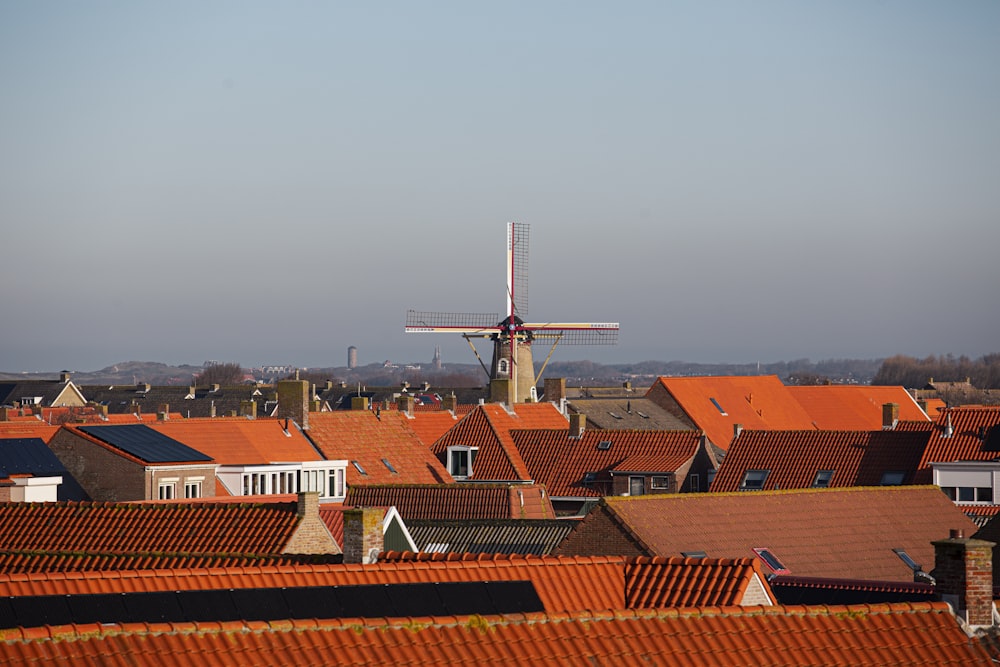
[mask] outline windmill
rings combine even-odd
[[[587,344],[616,344],[619,324],[609,322],[585,323],[527,323],[523,318],[527,316],[528,293],[527,285],[528,269],[528,224],[510,222],[507,226],[507,275],[506,312],[502,319],[498,313],[462,313],[407,311],[405,333],[459,333],[466,339],[490,380],[492,399],[507,402],[522,402],[533,400],[538,380],[558,344],[582,345]],[[534,371],[532,344],[539,341],[551,342],[551,348],[537,376]],[[493,356],[491,365],[488,370],[473,342],[476,338],[493,340]]]

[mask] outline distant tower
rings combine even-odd
[[[350,346],[348,349],[348,358],[347,365],[349,369],[355,369],[357,366],[357,346]]]
[[[442,366],[441,359],[441,353],[440,346],[435,346],[434,356],[432,362],[433,368],[440,370]]]

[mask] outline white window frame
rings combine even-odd
[[[740,483],[739,490],[742,491],[756,491],[763,490],[766,480],[770,474],[770,470],[762,469],[752,469],[750,470],[746,470]],[[753,473],[755,476],[760,476],[759,484],[755,484],[751,487],[747,483]]]
[[[447,456],[448,472],[456,479],[468,479],[474,476],[474,462],[480,448],[474,446],[456,445],[452,445],[447,448]],[[465,470],[465,474],[458,473],[458,466],[454,465],[454,455],[463,454],[466,460]]]
[[[650,488],[653,490],[661,490],[670,489],[669,476],[665,475],[655,475],[651,477]]]
[[[177,499],[177,488],[178,478],[173,478],[171,479],[162,479],[158,481],[158,500],[173,500]]]
[[[203,478],[190,478],[185,480],[184,485],[184,498],[187,499],[199,498],[203,497]]]

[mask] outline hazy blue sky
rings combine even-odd
[[[360,363],[428,361],[439,344],[446,362],[475,363],[461,337],[403,333],[405,310],[503,312],[506,221],[531,224],[530,320],[620,321],[618,347],[560,347],[555,358],[629,362],[649,359],[741,362],[955,353],[976,357],[1000,348],[1000,1],[662,2],[24,2],[0,1],[0,305],[0,370],[94,370],[125,359],[198,364],[207,359],[306,366],[345,365],[348,345],[358,346]]]

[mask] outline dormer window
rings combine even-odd
[[[818,470],[812,484],[812,488],[825,488],[829,487],[831,481],[835,471],[831,470]]]
[[[769,474],[770,470],[748,470],[744,475],[740,485],[739,490],[744,491],[754,491],[763,489],[765,481]]]
[[[478,447],[472,447],[460,445],[448,447],[447,451],[448,471],[455,479],[465,479],[473,476],[473,467],[474,461],[478,452]]]

